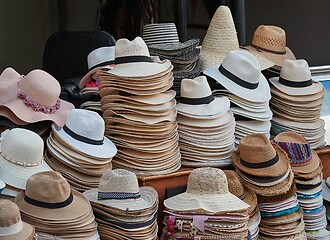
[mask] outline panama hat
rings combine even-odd
[[[324,89],[323,85],[319,82],[314,82],[312,79],[310,70],[307,61],[303,59],[295,60],[290,60],[285,60],[281,69],[280,76],[269,79],[270,83],[274,85],[278,89],[283,92],[289,95],[300,96],[318,94]]]
[[[0,199],[0,240],[30,240],[34,239],[35,230],[33,226],[21,220],[21,217],[19,209],[16,204],[8,200],[4,199]]]
[[[266,79],[261,73],[260,66],[254,56],[247,51],[239,50],[230,51],[220,66],[213,67],[206,69],[203,73],[216,81],[232,93],[242,98],[252,102],[265,102],[270,100],[271,96],[270,92],[270,88]]]
[[[89,72],[80,80],[79,84],[79,88],[84,88],[87,83],[92,79],[92,74],[96,72],[97,70],[101,69],[110,70],[112,69],[114,65],[115,55],[115,46],[112,46],[108,47],[101,47],[94,50],[88,54],[87,58],[88,70]]]
[[[265,25],[260,25],[255,31],[253,37],[251,45],[244,47],[252,52],[256,53],[265,57],[276,65],[282,67],[284,60],[289,59],[295,59],[295,57],[291,50],[286,46],[286,35],[285,31],[281,28],[277,26]]]
[[[53,132],[69,145],[75,149],[88,155],[97,157],[102,158],[111,158],[116,154],[117,150],[115,145],[106,137],[104,137],[105,126],[103,118],[97,113],[93,111],[86,110],[80,109],[72,109],[69,114],[67,120],[65,124],[62,128],[52,125]]]
[[[27,179],[32,175],[39,172],[48,171],[52,170],[48,165],[43,159],[44,143],[41,137],[37,134],[29,130],[24,129],[20,128],[15,128],[11,130],[7,130],[1,134],[0,157],[0,175],[2,180],[9,185],[19,189],[25,189]]]
[[[227,178],[224,172],[220,169],[207,167],[205,168],[198,168],[193,170],[188,177],[187,190],[183,193],[164,200],[164,206],[170,210],[184,212],[191,212],[198,211],[214,213],[227,212],[244,211],[248,209],[249,205],[244,202],[234,195],[229,192]]]

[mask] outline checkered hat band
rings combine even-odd
[[[140,196],[139,191],[138,193],[134,193],[118,192],[98,192],[98,200],[103,199],[133,199],[140,198],[141,194]]]
[[[285,150],[289,157],[291,166],[303,166],[309,164],[309,163],[312,159],[312,155],[310,145],[308,144],[293,143],[285,142],[277,142],[283,150]]]

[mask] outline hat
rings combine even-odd
[[[7,102],[16,92],[17,85],[22,76],[16,71],[12,68],[8,67],[1,73],[0,78],[0,97],[1,95],[0,101],[0,105],[1,105]]]
[[[133,41],[123,38],[118,40],[116,44],[115,51],[115,67],[111,70],[110,74],[121,77],[139,77],[150,76],[155,75],[170,69],[172,65],[170,61],[166,60],[159,62],[155,62],[151,59],[147,45],[145,43],[141,37],[136,37]]]
[[[240,50],[234,50],[228,53],[228,54],[220,66],[209,68],[204,71],[204,74],[212,78],[232,93],[244,99],[254,102],[265,102],[270,100],[271,96],[270,92],[270,88],[266,79],[262,74],[260,68],[259,64],[253,55],[246,51]]]
[[[324,87],[320,82],[313,82],[310,71],[309,66],[306,60],[302,59],[296,60],[290,60],[285,60],[281,69],[280,76],[271,78],[269,80],[276,88],[285,93],[289,95],[299,96],[316,94],[321,92]]]
[[[200,76],[193,79],[183,79],[181,83],[181,96],[178,100],[179,102],[176,106],[178,113],[182,113],[184,115],[188,114],[189,116],[193,115],[202,116],[219,115],[217,114],[221,113],[225,114],[229,109],[230,104],[229,99],[225,97],[219,98],[215,98],[212,94],[210,87],[205,76]]]
[[[24,129],[20,128],[15,128],[11,130],[7,130],[1,134],[0,153],[0,175],[2,180],[9,185],[21,189],[25,189],[27,179],[32,175],[39,172],[48,171],[52,170],[48,165],[43,159],[44,143],[41,137],[37,134],[29,130]]]
[[[104,69],[108,70],[112,69],[114,65],[115,55],[115,46],[111,46],[109,47],[101,47],[96,49],[89,53],[87,57],[88,69],[89,72],[81,79],[79,84],[79,88],[84,88],[87,83],[92,79],[91,75],[100,69]]]
[[[23,213],[34,218],[45,219],[52,221],[57,221],[68,222],[73,219],[77,219],[87,214],[91,209],[90,203],[82,194],[75,190],[71,189],[69,184],[65,178],[60,173],[53,171],[47,171],[34,174],[28,180],[26,186],[26,190],[19,193],[15,199],[15,202]]]
[[[84,192],[84,196],[92,202],[92,203],[104,205],[114,208],[126,211],[133,211],[147,209],[152,208],[158,200],[158,195],[155,189],[151,187],[139,187],[138,182],[136,175],[132,172],[127,170],[121,169],[116,169],[112,170],[108,170],[102,175],[98,189],[94,189],[88,190]]]
[[[207,167],[203,168],[198,168],[193,170],[188,177],[187,190],[183,193],[164,200],[164,205],[165,207],[174,211],[187,212],[191,212],[200,211],[213,213],[226,212],[243,211],[248,209],[249,205],[244,202],[234,195],[229,192],[227,178],[225,174],[221,169]]]
[[[239,49],[239,45],[237,35],[237,33],[231,12],[228,6],[219,6],[212,18],[202,44],[201,50],[202,70],[212,67],[217,66],[222,63],[226,56],[230,51]],[[260,56],[257,56],[261,69],[265,69],[270,67],[274,65],[273,63],[264,57]]]
[[[30,240],[34,239],[35,230],[33,226],[27,223],[22,221],[19,209],[16,204],[8,200],[4,199],[0,199],[0,240]]]
[[[59,126],[63,126],[69,111],[74,108],[73,104],[59,99],[61,91],[60,85],[56,79],[46,72],[42,70],[37,69],[31,71],[25,76],[20,76],[15,88],[6,96],[5,101],[0,105],[8,108],[20,119],[28,123],[32,123],[46,120],[50,120],[54,122]],[[4,86],[2,83],[0,89]]]
[[[267,137],[263,134],[251,134],[242,138],[239,143],[239,149],[234,152],[232,156],[234,165],[240,170],[244,172],[255,176],[274,177],[284,175],[288,171],[289,165],[289,159],[285,151],[280,148],[277,144],[271,143]]]
[[[285,31],[281,28],[277,26],[265,25],[260,25],[255,31],[253,37],[251,45],[244,47],[249,50],[265,57],[271,61],[278,66],[282,66],[285,59],[295,59],[295,57],[291,50],[286,46],[286,35]]]
[[[322,180],[322,185],[321,183],[322,188],[322,192],[324,200],[328,202],[330,202],[330,177],[328,177],[324,180]]]
[[[114,156],[117,152],[116,146],[106,137],[104,136],[105,128],[105,124],[103,118],[97,113],[93,111],[86,110],[80,109],[72,109],[69,114],[67,120],[65,124],[61,129],[52,124],[52,129],[54,133],[58,136],[66,143],[73,148],[79,151],[88,155],[100,158],[110,158]]]

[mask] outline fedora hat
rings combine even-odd
[[[229,52],[220,66],[209,68],[204,71],[204,74],[210,77],[216,81],[235,95],[252,102],[265,102],[270,100],[271,96],[270,92],[270,88],[266,79],[261,73],[260,66],[255,57],[247,51],[239,50],[234,50]]]
[[[286,94],[291,95],[298,96],[311,95],[320,93],[324,89],[323,85],[319,82],[314,82],[312,79],[310,70],[307,61],[303,59],[293,60],[289,59],[285,60],[281,69],[280,76],[278,77],[274,77],[269,79],[270,83],[275,87]]]
[[[239,44],[238,40],[237,33],[231,12],[228,6],[219,6],[212,18],[202,44],[201,50],[202,70],[203,71],[208,68],[220,65],[230,51],[239,49]],[[270,67],[274,65],[273,63],[263,56],[259,55],[260,56],[256,56],[260,65],[261,69],[265,69]]]
[[[19,209],[16,204],[8,200],[4,199],[0,199],[0,240],[30,240],[34,239],[35,230],[33,226],[27,223],[22,221]]]
[[[87,58],[88,70],[89,72],[81,79],[79,83],[79,87],[80,89],[84,88],[89,81],[91,81],[93,72],[94,73],[100,69],[110,70],[114,67],[115,53],[115,46],[106,47],[101,47],[94,50],[88,54]]]
[[[168,71],[172,68],[172,63],[168,60],[158,62],[154,62],[150,56],[149,51],[147,46],[141,37],[136,37],[134,40],[130,41],[124,38],[120,39],[116,42],[115,51],[115,66],[109,74],[121,77],[140,77],[151,76],[159,74],[163,72]]]
[[[229,109],[230,102],[228,98],[224,97],[215,98],[212,94],[210,87],[205,76],[200,76],[193,79],[183,79],[181,83],[181,88],[179,102],[176,106],[178,113],[183,115],[194,116],[201,116],[201,117],[214,115],[225,114]]]
[[[88,155],[100,158],[111,158],[116,154],[117,150],[115,145],[108,138],[104,136],[105,128],[105,124],[103,118],[97,113],[93,111],[86,110],[80,109],[72,109],[69,114],[67,120],[65,124],[62,128],[59,128],[53,124],[52,129],[55,134],[67,144],[72,147],[72,148]]]
[[[227,178],[225,174],[221,169],[207,167],[203,168],[199,168],[195,169],[189,174],[186,192],[180,194],[164,200],[164,206],[170,210],[184,212],[193,212],[197,211],[214,213],[227,212],[244,211],[248,209],[249,205],[231,193],[229,192]]]
[[[108,170],[102,175],[98,189],[94,189],[88,190],[83,193],[85,197],[95,204],[109,206],[107,207],[118,209],[125,211],[134,211],[148,209],[152,208],[158,201],[158,195],[155,189],[151,187],[139,187],[138,182],[136,175],[132,172],[127,170],[121,169],[116,169],[112,170]]]
[[[27,179],[32,175],[39,172],[48,171],[52,170],[48,165],[43,159],[44,143],[41,137],[37,134],[29,130],[24,129],[20,128],[15,128],[11,130],[7,130],[1,134],[0,155],[0,175],[2,180],[7,184],[16,188],[21,189],[25,189]]]
[[[7,95],[3,102],[0,105],[8,108],[20,119],[28,123],[32,123],[46,120],[50,120],[62,127],[69,111],[74,108],[73,104],[59,99],[61,89],[60,85],[56,79],[46,72],[42,70],[37,69],[31,71],[25,76],[19,76],[18,82],[10,95]],[[3,85],[1,84],[0,90]]]
[[[293,60],[295,57],[291,50],[286,46],[286,35],[285,31],[281,28],[277,26],[267,25],[261,25],[257,27],[254,33],[251,45],[244,47],[252,52],[256,53],[265,57],[271,61],[278,66],[282,66],[285,59],[289,59]]]
[[[285,151],[280,148],[277,144],[270,142],[268,138],[263,134],[251,134],[242,138],[239,143],[239,148],[234,152],[232,156],[234,165],[240,170],[248,174],[256,176],[265,177],[274,177],[284,175],[288,170],[289,166],[289,159]]]

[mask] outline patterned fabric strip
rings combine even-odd
[[[138,193],[134,193],[116,192],[98,192],[98,200],[105,199],[136,199],[141,197],[141,196],[138,191]]]
[[[288,155],[290,159],[290,162],[291,166],[298,166],[296,167],[303,166],[309,164],[312,159],[312,154],[311,149],[309,144],[292,143],[288,142],[276,142]]]

